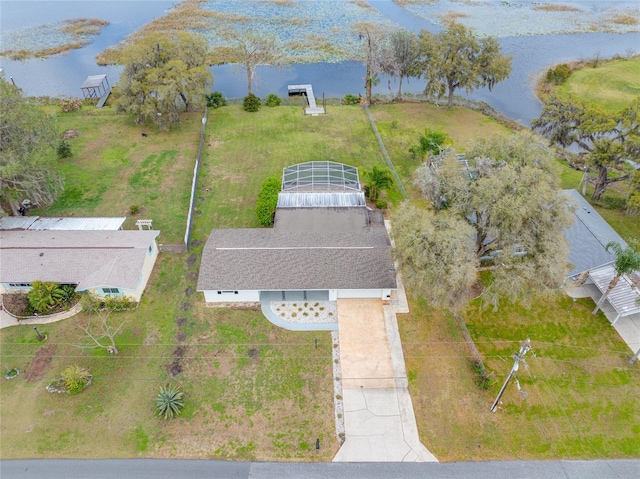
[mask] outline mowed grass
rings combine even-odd
[[[18,326],[0,331],[0,370],[18,366],[22,375],[12,380],[0,379],[2,391],[0,402],[2,458],[50,458],[169,457],[253,460],[331,460],[338,446],[333,418],[333,389],[330,334],[326,333],[294,333],[277,328],[264,319],[259,312],[206,308],[200,295],[191,293],[187,288],[195,289],[197,266],[187,255],[161,254],[149,287],[138,310],[112,315],[113,321],[128,320],[118,340],[119,354],[111,357],[103,352],[84,351],[73,346],[84,341],[75,325],[80,316],[38,328],[50,337],[43,346],[34,342],[35,333],[31,326]],[[44,387],[70,364],[81,364],[94,374],[93,384],[79,395],[49,394]],[[154,400],[159,387],[168,383],[180,385],[185,393],[185,407],[179,419],[167,421],[154,417]],[[25,381],[37,351],[53,347],[52,359],[41,380]],[[182,371],[174,377],[169,370],[177,364]],[[315,438],[321,439],[322,449],[315,450]]]
[[[30,213],[46,216],[128,216],[125,227],[134,228],[135,221],[140,218],[153,220],[153,228],[161,231],[159,243],[178,243],[184,235],[193,169],[199,146],[202,112],[182,114],[180,125],[166,133],[152,127],[136,124],[129,115],[116,115],[111,108],[96,109],[90,106],[84,106],[79,112],[56,114],[60,133],[70,128],[78,130],[81,135],[69,141],[73,156],[60,162],[65,189],[55,203],[48,207],[31,211]],[[139,211],[136,215],[131,214],[131,206],[137,206]]]
[[[497,382],[487,391],[477,388],[469,363],[470,353],[451,314],[431,310],[423,300],[412,301],[410,315],[399,316],[399,321],[412,398],[422,442],[442,461],[532,459],[568,459],[637,458],[640,454],[640,399],[637,392],[640,387],[640,365],[629,366],[626,360],[633,354],[602,314],[592,316],[593,302],[582,298],[567,312],[572,301],[567,297],[537,305],[528,310],[514,305],[502,305],[496,314],[473,303],[463,316],[488,369]],[[516,376],[527,397],[523,400],[513,380],[507,389],[496,413],[490,412],[490,407],[513,364],[512,356],[528,336],[534,349],[526,358],[527,367],[521,366]]]
[[[609,113],[613,114],[623,109],[634,99],[640,95],[640,57],[631,59],[621,59],[602,63],[596,68],[585,67],[572,73],[560,90],[578,96],[596,104]]]
[[[273,176],[281,179],[283,167],[309,161],[334,161],[358,167],[361,181],[366,182],[364,172],[375,165],[384,166],[384,160],[364,112],[361,108],[345,106],[329,108],[328,114],[315,117],[304,114],[300,107],[282,106],[273,108],[263,107],[256,113],[245,112],[238,104],[209,111],[204,161],[199,178],[199,194],[196,214],[203,218],[198,227],[203,228],[195,234],[206,238],[211,228],[240,227],[258,227],[254,211],[257,197],[264,179]]]

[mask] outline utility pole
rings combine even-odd
[[[508,384],[518,370],[520,361],[522,361],[525,355],[531,348],[530,344],[530,340],[528,337],[525,342],[521,347],[519,352],[514,358],[515,362],[498,395],[490,408],[491,412],[496,412],[498,403],[504,392]]]

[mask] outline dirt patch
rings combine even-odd
[[[252,348],[248,350],[248,356],[253,359],[258,359],[260,356],[260,352],[258,349]]]
[[[175,341],[178,342],[183,342],[186,338],[186,334],[183,332],[178,332],[175,336]]]
[[[197,258],[196,254],[192,254],[188,257],[187,261],[187,265],[190,267],[194,265],[197,259]],[[195,241],[191,243],[194,246],[198,246],[196,245],[195,245]]]
[[[179,328],[181,328],[185,326],[187,322],[187,321],[186,317],[179,317],[176,319],[176,323]]]
[[[75,129],[70,129],[65,131],[64,131],[61,136],[64,140],[72,139],[80,135],[80,134],[79,130]]]
[[[192,305],[188,302],[185,302],[181,304],[181,309],[182,311],[186,311],[190,309]]]
[[[46,410],[43,412],[43,416],[48,417],[49,417],[55,414],[56,411],[54,410],[48,409],[50,410]]]
[[[201,240],[194,240],[191,242],[191,246],[193,247],[197,247],[203,244]]]
[[[192,295],[194,291],[193,288],[189,287],[185,289],[185,296],[189,297],[190,296]]]
[[[197,280],[197,276],[198,277],[196,272],[192,272],[190,273],[189,274],[189,279],[190,281],[194,281]]]
[[[168,372],[174,377],[181,373],[183,369],[183,365],[182,362],[184,355],[186,351],[186,347],[180,346],[174,350],[172,354],[173,360],[171,364],[167,368]]]
[[[156,343],[160,337],[160,333],[157,331],[153,331],[149,333],[148,333],[146,337],[144,339],[142,344],[146,346],[156,344]]]
[[[56,349],[55,345],[51,345],[41,349],[36,353],[34,358],[26,369],[25,378],[28,382],[34,382],[42,379],[49,368]]]

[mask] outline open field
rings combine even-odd
[[[61,170],[65,183],[65,189],[60,198],[51,206],[29,212],[47,216],[125,216],[130,217],[124,227],[132,228],[137,218],[152,219],[154,228],[161,230],[160,243],[178,243],[184,235],[193,169],[197,155],[200,135],[202,112],[183,114],[181,123],[169,132],[162,132],[153,127],[138,125],[128,115],[116,115],[111,108],[96,109],[91,106],[83,106],[81,111],[63,114],[56,107],[59,132],[76,128],[81,135],[69,141],[74,156],[61,161]],[[140,209],[137,215],[131,215],[130,208],[134,205]],[[148,137],[142,137],[143,132],[147,133]]]
[[[640,58],[632,58],[601,62],[597,68],[586,67],[572,72],[567,81],[558,88],[562,91],[572,94],[594,103],[602,108],[608,113],[613,114],[628,106],[631,101],[640,95]]]
[[[487,368],[498,381],[487,391],[477,388],[469,363],[470,355],[452,315],[430,309],[423,300],[412,301],[410,315],[398,317],[415,412],[422,441],[441,461],[580,458],[585,459],[618,458],[637,458],[640,454],[640,400],[637,393],[640,386],[640,365],[629,366],[626,361],[632,353],[601,313],[594,317],[590,312],[594,306],[591,300],[581,299],[567,312],[572,300],[567,297],[525,310],[518,306],[502,305],[497,313],[482,310],[479,304],[473,304],[463,315]],[[527,397],[522,399],[513,381],[507,389],[497,412],[490,412],[490,407],[513,364],[512,356],[527,337],[531,338],[534,353],[526,356],[528,368],[521,366],[517,376]]]

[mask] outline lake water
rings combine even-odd
[[[12,77],[28,96],[81,96],[80,86],[88,75],[107,73],[112,85],[117,82],[122,67],[99,67],[95,62],[96,55],[152,19],[163,14],[173,6],[174,2],[156,1],[101,1],[97,0],[71,1],[42,0],[36,1],[10,1],[2,0],[0,15],[0,29],[4,32],[15,29],[81,17],[95,17],[111,22],[90,45],[62,56],[45,59],[20,62],[0,58],[0,65],[4,70],[6,78]],[[551,64],[599,55],[604,58],[617,54],[623,55],[640,48],[640,33],[582,33],[578,34],[517,36],[499,38],[504,52],[513,56],[513,70],[509,79],[495,87],[493,91],[479,90],[470,94],[470,98],[485,101],[508,116],[525,124],[539,115],[541,105],[532,93],[530,85],[532,76]],[[364,66],[357,62],[339,62],[289,66],[280,70],[266,67],[258,69],[254,92],[261,97],[271,93],[286,96],[288,83],[312,83],[317,97],[341,97],[348,93],[363,93]],[[230,98],[246,95],[246,81],[244,72],[232,64],[212,67],[215,80],[214,88]],[[419,31],[422,27],[436,32],[438,26],[410,13],[389,0],[370,2],[384,15],[411,31]],[[412,79],[403,85],[403,92],[420,93],[424,85],[421,80]],[[373,93],[395,92],[398,86],[384,77]]]

